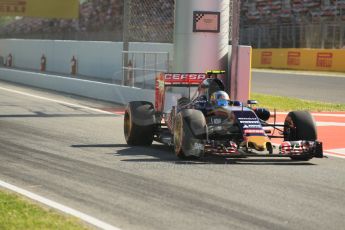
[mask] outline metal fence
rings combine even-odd
[[[345,24],[342,22],[325,22],[314,24],[285,25],[254,25],[249,27],[241,28],[240,39],[242,44],[252,45],[255,48],[329,48],[336,49],[345,47]]]
[[[168,52],[149,52],[127,51],[122,51],[122,70],[123,76],[122,85],[141,88],[146,89],[153,89],[155,85],[155,79],[158,73],[163,72],[169,72],[170,68],[170,57]]]
[[[134,42],[172,42],[173,38],[174,22],[174,8],[175,0],[129,0],[124,4],[128,3],[128,7],[125,7],[124,13],[124,17],[128,24],[124,29],[124,33],[129,33],[125,36],[128,36],[128,40]]]

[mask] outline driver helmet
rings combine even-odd
[[[210,100],[212,104],[212,105],[219,106],[227,106],[229,103],[229,99],[230,101],[229,95],[224,91],[217,91],[215,92],[211,95]]]

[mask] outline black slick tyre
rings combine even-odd
[[[181,111],[176,115],[174,125],[174,150],[177,157],[181,159],[188,159],[199,158],[203,156],[203,147],[202,140],[206,139],[206,121],[204,116],[201,111],[196,110],[192,109],[186,109]]]
[[[313,141],[317,140],[317,131],[316,127],[315,122],[311,114],[307,111],[291,111],[287,116],[284,123],[285,127],[284,128],[284,140],[287,141],[296,141],[300,140]],[[313,157],[308,155],[309,156],[296,156],[290,158],[293,160],[308,161]]]
[[[130,102],[126,108],[124,118],[124,133],[125,139],[128,145],[143,146],[148,146],[152,144],[153,140],[155,124],[155,111],[152,103],[144,101],[134,101]]]

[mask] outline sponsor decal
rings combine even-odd
[[[222,123],[222,119],[220,118],[213,118],[212,122],[214,123],[212,124],[217,124],[215,125],[220,124]]]
[[[249,129],[247,128],[254,129],[260,129],[263,127],[260,125],[245,125],[247,124],[243,125],[243,129]]]
[[[253,117],[242,117],[238,118],[238,120],[257,120],[257,118]]]
[[[333,55],[332,53],[319,52],[318,54],[317,52],[317,59],[316,66],[319,67],[326,68],[330,68],[332,67],[332,63]]]
[[[248,134],[265,134],[264,130],[260,129],[247,129],[243,131],[245,132],[243,133]]]
[[[237,116],[238,122],[242,128],[243,129],[262,129],[261,123],[260,122],[255,114],[251,111],[234,111],[235,115]]]
[[[300,64],[300,60],[301,54],[300,52],[296,52],[290,51],[288,52],[288,56],[287,65],[290,66],[299,66]]]
[[[204,149],[204,148],[203,144],[199,143],[195,143],[194,145],[194,149],[196,150],[200,150],[203,151]]]
[[[281,154],[300,154],[305,153],[311,150],[315,146],[315,142],[307,141],[296,141],[292,142],[284,141],[286,142],[282,142],[282,143],[279,147]]]
[[[200,83],[207,78],[206,74],[202,73],[166,73],[164,76],[165,83]]]
[[[193,32],[210,32],[219,33],[220,31],[220,12],[200,11],[194,11],[193,14]]]
[[[240,121],[241,124],[255,124],[259,125],[261,123],[258,121]]]

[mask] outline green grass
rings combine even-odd
[[[74,230],[89,229],[76,218],[72,217],[68,217],[46,208],[44,208],[20,197],[16,195],[10,194],[6,192],[0,191],[0,229],[9,230],[22,230],[41,229],[58,230],[62,229],[67,230]]]
[[[262,94],[252,94],[251,99],[259,101],[258,107],[262,107],[267,108],[271,110],[275,109],[278,111],[282,111],[303,110],[307,110],[313,112],[338,112],[345,111],[345,104],[336,104],[311,101],[279,96],[274,96]]]

